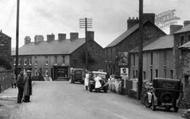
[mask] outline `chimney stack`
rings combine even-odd
[[[44,39],[43,35],[35,35],[34,39],[35,43],[36,44],[44,41]]]
[[[183,26],[181,25],[170,25],[170,34],[172,34],[183,28]]]
[[[47,37],[47,42],[50,42],[55,40],[55,36],[52,32],[52,34],[48,34]]]
[[[153,13],[144,13],[143,16],[143,22],[149,21],[153,24],[155,24],[155,14]]]
[[[184,23],[184,27],[190,24],[190,21],[189,20],[185,20]]]
[[[59,33],[58,36],[58,40],[61,41],[65,40],[66,38],[66,34],[64,33]]]
[[[31,40],[30,36],[25,36],[24,41],[25,41],[25,45],[29,44],[30,42],[31,44]]]
[[[94,31],[87,31],[87,41],[91,40],[94,41]]]
[[[135,25],[139,23],[139,21],[138,17],[134,18],[133,16],[133,18],[129,17],[129,19],[127,21],[127,28],[129,29],[133,27]]]
[[[71,42],[73,40],[75,40],[79,38],[78,36],[80,35],[76,32],[71,32],[70,34],[70,38]]]

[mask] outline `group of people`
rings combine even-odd
[[[17,82],[18,92],[17,103],[28,102],[30,102],[30,97],[32,94],[32,86],[31,71],[29,70],[24,70],[20,72],[17,79],[16,84]]]

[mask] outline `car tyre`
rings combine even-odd
[[[151,106],[151,105],[148,100],[148,96],[146,94],[144,98],[144,103],[145,107],[150,108]]]

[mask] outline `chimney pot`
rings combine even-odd
[[[87,31],[87,41],[91,41],[90,40],[94,41],[94,31]]]
[[[58,40],[61,41],[65,40],[66,38],[66,34],[64,33],[59,33],[58,36]]]
[[[55,36],[52,32],[52,34],[48,34],[47,37],[47,42],[50,42],[55,40]]]
[[[70,34],[70,38],[71,42],[73,40],[75,40],[79,38],[78,36],[79,36],[78,32],[71,32]]]
[[[184,27],[190,24],[190,20],[185,20],[184,23]]]
[[[35,44],[39,43],[43,41],[44,41],[44,39],[43,35],[35,35],[34,40],[35,40]]]
[[[24,41],[25,41],[25,45],[29,44],[30,42],[31,44],[31,40],[30,36],[25,36]]]

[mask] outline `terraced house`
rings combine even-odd
[[[37,75],[42,72],[42,75],[47,75],[51,76],[54,80],[60,78],[68,78],[69,76],[69,69],[70,67],[81,68],[85,68],[85,61],[86,63],[85,53],[87,50],[88,58],[88,69],[91,70],[96,70],[103,69],[104,67],[104,51],[102,47],[94,40],[94,32],[90,31],[88,31],[87,36],[87,43],[85,42],[85,38],[80,38],[78,37],[78,33],[72,32],[74,33],[70,33],[70,39],[66,39],[66,34],[58,34],[58,40],[55,40],[55,35],[51,34],[47,36],[47,41],[44,41],[44,39],[42,35],[35,36],[35,41],[31,43],[31,39],[28,37],[25,38],[25,45],[19,48],[19,67],[22,68],[28,68],[32,70],[32,75]],[[15,57],[15,53],[13,52],[12,56]]]

